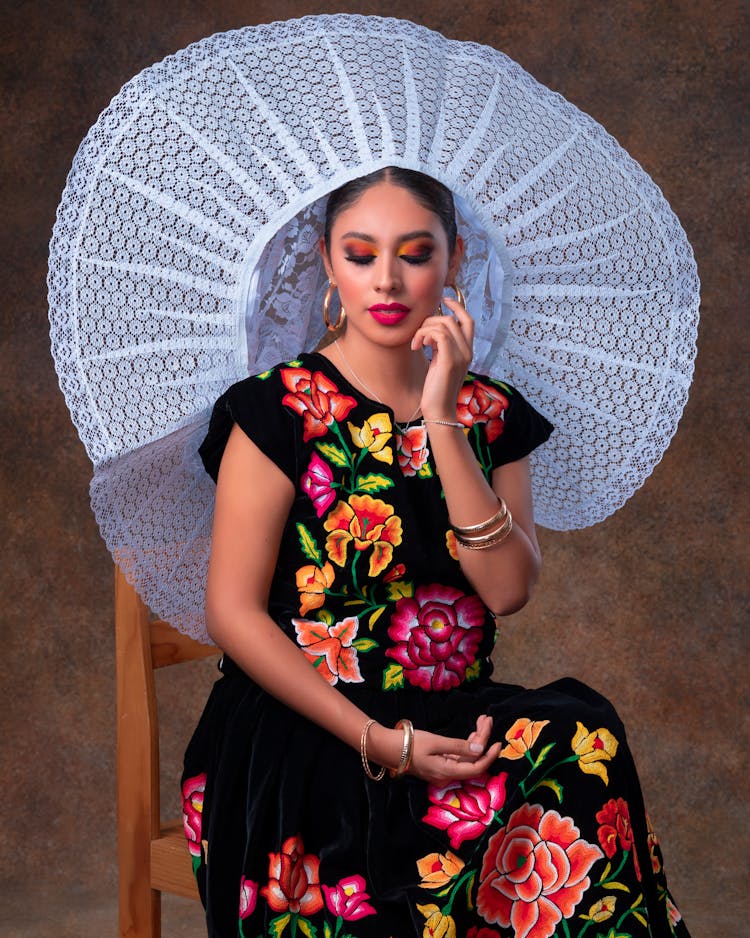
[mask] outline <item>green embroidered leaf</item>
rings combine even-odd
[[[296,359],[291,361],[287,362],[288,367],[299,367],[302,365],[302,361]]]
[[[628,886],[617,881],[607,882],[607,888],[612,888],[626,892],[630,892],[630,888]]]
[[[317,617],[318,621],[325,623],[329,627],[335,624],[335,616],[329,611],[324,609],[320,609],[317,613]]]
[[[557,797],[559,803],[562,803],[563,797],[563,788],[560,783],[553,779],[546,779],[538,783],[540,787],[548,787],[554,792]]]
[[[348,464],[347,456],[343,450],[331,443],[319,443],[316,444],[317,449],[338,467],[346,467]]]
[[[470,878],[467,883],[466,890],[466,897],[467,907],[469,911],[473,911],[474,906],[472,902],[471,895],[475,878],[475,873]]]
[[[429,462],[425,462],[418,471],[417,475],[422,478],[433,478],[433,473]]]
[[[387,584],[387,592],[388,596],[391,600],[395,601],[403,597],[412,597],[414,594],[414,586],[412,582],[404,580],[397,580]]]
[[[633,911],[634,916],[643,926],[647,926],[648,924],[646,919],[638,912]]]
[[[499,380],[494,378],[490,378],[491,383],[501,388],[504,392],[510,396],[513,396],[513,391],[508,385],[503,382]]]
[[[345,600],[344,604],[345,606],[360,605],[364,605],[366,600],[358,598],[356,599]]]
[[[285,913],[272,920],[269,923],[269,934],[274,938],[280,938],[291,918],[291,913]]]
[[[472,665],[467,668],[465,676],[466,681],[471,681],[476,679],[479,677],[481,670],[481,660],[477,659]]]
[[[300,916],[297,920],[297,926],[302,933],[307,938],[317,938],[317,928],[310,921],[305,918]]]
[[[333,938],[333,933],[329,924],[326,921],[324,924],[324,938]]]
[[[377,647],[379,643],[372,639],[366,638],[357,638],[351,643],[359,652],[365,653]]]
[[[318,567],[322,567],[323,563],[323,558],[314,538],[305,525],[297,522],[296,526],[299,536],[299,540],[302,551],[304,555],[315,563]]]
[[[607,862],[607,863],[598,884],[596,885],[600,885],[604,883],[611,872],[612,866],[611,862]]]
[[[534,763],[534,768],[536,768],[543,762],[550,750],[554,747],[554,743],[551,743],[542,748],[536,759]]]
[[[368,626],[371,631],[375,623],[385,610],[386,606],[382,606],[373,612],[368,621]]]
[[[356,482],[356,488],[367,493],[371,493],[392,487],[394,483],[392,479],[384,475],[375,473],[371,473],[365,476],[358,476]]]
[[[273,369],[271,369],[257,375],[256,377],[259,379],[264,381],[268,379],[273,373]]]
[[[192,864],[193,874],[196,875],[199,868],[201,864],[201,858],[198,856],[192,856]]]
[[[382,690],[398,689],[404,687],[403,667],[395,663],[388,666],[383,673]]]

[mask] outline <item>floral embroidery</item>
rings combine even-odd
[[[590,885],[588,873],[594,862],[602,857],[602,850],[584,841],[572,820],[553,810],[545,812],[541,805],[524,804],[511,815],[506,825],[491,837],[483,859],[477,898],[477,909],[486,921],[515,929],[516,938],[548,938],[553,935],[558,922],[573,915],[575,908]]]
[[[418,474],[429,458],[429,450],[427,446],[428,437],[426,428],[423,423],[407,428],[396,434],[396,445],[398,462],[404,476],[410,477]]]
[[[609,783],[608,775],[606,767],[603,763],[612,759],[616,753],[618,747],[618,743],[614,736],[604,727],[591,732],[579,722],[577,722],[577,730],[571,743],[574,753],[579,757],[578,762],[580,768],[584,773],[597,775],[604,781],[605,785]]]
[[[240,883],[240,896],[239,913],[240,921],[248,918],[254,911],[256,907],[258,894],[258,884],[248,879],[243,876]]]
[[[317,912],[324,906],[319,880],[319,859],[313,855],[304,853],[304,843],[298,835],[285,840],[279,853],[270,852],[269,857],[269,882],[260,891],[273,911],[296,913],[308,916]]]
[[[317,454],[313,454],[307,470],[301,479],[300,487],[311,499],[315,508],[318,518],[322,517],[325,512],[336,499],[334,480],[331,468]]]
[[[183,782],[182,789],[183,826],[190,854],[194,858],[193,863],[194,869],[198,866],[201,855],[202,814],[207,776],[205,772],[187,779]]]
[[[443,913],[438,906],[433,904],[421,905],[417,904],[417,908],[426,919],[423,932],[423,938],[456,938],[456,927],[455,922],[451,916]]]
[[[446,690],[461,684],[466,676],[467,669],[474,664],[476,653],[482,638],[482,628],[486,615],[486,608],[478,596],[465,594],[453,587],[431,584],[417,588],[414,597],[405,597],[397,601],[388,631],[389,637],[398,644],[386,651],[386,655],[394,659],[403,667],[405,676],[409,683],[427,690]]]
[[[464,841],[478,838],[492,822],[495,814],[505,804],[507,773],[502,772],[492,778],[486,773],[469,780],[449,782],[445,787],[440,788],[430,785],[428,789],[428,798],[432,802],[423,820],[427,824],[446,831],[452,848],[457,849]]]
[[[313,565],[307,565],[299,569],[296,574],[296,583],[300,596],[300,614],[305,615],[310,611],[322,607],[325,601],[325,592],[334,582],[334,573],[331,564],[327,562],[320,567]]]
[[[375,577],[386,568],[392,559],[393,547],[402,543],[402,527],[400,518],[394,514],[393,507],[368,495],[352,495],[347,502],[339,501],[324,523],[325,529],[330,532],[326,541],[326,549],[331,560],[339,566],[345,566],[348,546],[352,542],[357,552],[372,548],[369,565],[369,576]]]
[[[464,867],[463,861],[449,850],[446,854],[432,853],[418,860],[417,865],[418,872],[421,878],[421,886],[428,889],[441,888],[453,879]]]
[[[322,886],[328,909],[335,915],[346,921],[355,921],[364,917],[375,914],[375,910],[369,903],[370,895],[365,891],[366,887],[365,880],[358,874],[341,879],[335,887]]]
[[[356,683],[364,681],[359,669],[357,650],[351,646],[358,632],[359,624],[357,617],[348,617],[343,620],[327,627],[326,622],[292,619],[299,643],[308,659],[327,682],[334,686],[339,680],[348,683]]]
[[[600,825],[597,833],[600,845],[609,859],[613,857],[617,849],[618,840],[622,851],[633,851],[633,858],[637,878],[640,882],[641,876],[637,855],[634,849],[633,833],[631,825],[628,806],[625,800],[621,798],[609,800],[595,816]]]
[[[362,427],[356,427],[352,422],[346,422],[354,444],[361,449],[367,450],[374,458],[390,465],[393,461],[393,450],[388,444],[392,436],[392,427],[390,418],[387,413],[379,413],[365,419]]]
[[[457,543],[455,533],[451,528],[446,533],[446,546],[451,557],[456,561],[458,561]]]
[[[597,923],[605,921],[613,916],[616,904],[616,898],[613,896],[606,896],[591,906],[587,915],[580,916],[586,920],[591,920]]]
[[[457,408],[457,420],[469,428],[479,423],[485,423],[487,440],[490,444],[503,433],[505,411],[509,404],[508,398],[497,389],[486,384],[477,379],[473,379],[470,383],[465,384],[459,393]]]
[[[316,437],[324,436],[332,424],[343,420],[357,404],[354,398],[340,393],[336,385],[320,371],[312,373],[305,368],[281,368],[281,378],[289,393],[283,397],[282,403],[303,417],[303,438],[305,442]]]
[[[533,721],[527,718],[519,718],[505,734],[508,744],[500,750],[500,757],[514,760],[522,758],[532,748],[543,728],[549,724],[549,720]]]

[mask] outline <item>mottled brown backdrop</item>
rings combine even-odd
[[[415,0],[409,5],[381,0],[348,3],[131,0],[127,2],[5,2],[0,10],[2,91],[2,342],[0,354],[3,626],[0,801],[1,935],[111,937],[115,932],[114,662],[111,565],[88,508],[89,465],[69,419],[48,352],[45,275],[48,243],[55,211],[76,146],[119,87],[141,68],[212,32],[314,12],[342,11],[406,16],[453,37],[493,44],[602,123],[661,185],[694,245],[703,287],[699,353],[692,393],[676,439],[642,490],[615,516],[593,529],[572,533],[541,532],[547,565],[532,605],[505,623],[496,661],[502,677],[534,684],[570,672],[608,693],[622,711],[640,767],[647,801],[664,845],[672,887],[696,938],[747,935],[748,838],[747,515],[747,293],[741,279],[747,266],[747,8],[740,3],[679,0],[547,0]],[[165,784],[175,791],[180,755],[212,675],[200,666],[181,678],[159,676],[164,709]],[[167,904],[165,936],[202,934],[197,906],[175,901]]]

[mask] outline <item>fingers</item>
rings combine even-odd
[[[412,773],[425,780],[436,784],[450,780],[462,780],[475,777],[488,770],[498,757],[502,745],[499,741],[487,748],[492,727],[492,718],[483,714],[477,720],[475,729],[465,740],[439,736],[419,731],[415,735],[415,753],[412,765]]]

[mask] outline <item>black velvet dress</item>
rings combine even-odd
[[[218,400],[201,454],[214,479],[234,421],[297,487],[270,594],[269,612],[328,682],[387,727],[408,716],[416,728],[465,738],[482,712],[493,716],[493,736],[505,745],[490,772],[437,789],[411,777],[374,783],[364,776],[358,753],[267,694],[225,656],[218,679],[186,754],[182,786],[185,827],[211,936],[338,938],[433,936],[452,938],[616,938],[689,934],[667,891],[658,844],[648,822],[622,723],[606,698],[571,678],[534,690],[490,681],[495,622],[460,570],[447,511],[423,424],[397,425],[389,408],[360,394],[321,354],[311,353],[233,386]],[[486,476],[494,467],[523,457],[548,438],[552,428],[513,388],[485,377],[467,376],[456,410]]]

